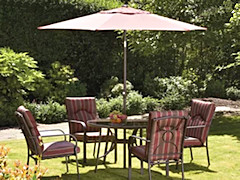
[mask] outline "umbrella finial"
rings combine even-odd
[[[124,4],[124,5],[121,6],[127,8],[128,8],[128,4]]]

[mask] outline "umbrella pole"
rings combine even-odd
[[[123,97],[123,113],[126,114],[126,100],[127,94],[126,89],[126,85],[127,69],[127,43],[126,34],[126,30],[124,30],[124,78],[123,76],[124,82]]]

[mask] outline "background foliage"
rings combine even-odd
[[[31,57],[26,53],[16,53],[12,50],[8,48],[0,48],[0,64],[1,62],[0,71],[0,85],[1,83],[0,90],[0,126],[9,125],[16,125],[16,122],[14,120],[14,112],[18,106],[22,104],[26,95],[27,95],[29,91],[35,91],[34,83],[38,80],[43,78],[43,74],[38,70],[37,62]]]
[[[178,32],[148,31],[128,31],[128,85],[129,101],[128,114],[142,113],[150,109],[154,109],[156,104],[167,109],[177,109],[182,108],[194,97],[210,96],[239,99],[240,79],[240,70],[239,66],[240,58],[240,11],[240,3],[236,0],[220,0],[216,1],[194,0],[81,0],[0,0],[0,47],[10,47],[16,54],[6,62],[7,58],[2,56],[5,60],[0,62],[1,102],[0,125],[6,124],[10,120],[8,115],[13,113],[18,104],[22,104],[23,100],[46,103],[49,97],[62,105],[66,96],[96,96],[99,100],[103,97],[107,99],[99,101],[102,106],[102,114],[107,114],[108,111],[122,109],[122,84],[123,64],[122,31],[89,32],[91,31],[38,30],[37,27],[44,25],[93,13],[103,10],[119,7],[124,3],[128,3],[132,7],[139,8],[150,12],[206,27],[207,31]],[[21,56],[23,64],[12,62]],[[33,73],[26,77],[24,71]],[[11,69],[11,73],[5,74],[6,69]],[[151,100],[145,100],[148,95]],[[28,52],[29,56],[25,54],[21,52]],[[10,54],[10,50],[4,49]],[[105,105],[105,101],[111,105]]]

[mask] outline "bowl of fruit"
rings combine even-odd
[[[111,122],[114,123],[122,123],[126,121],[127,117],[127,115],[123,114],[120,112],[115,110],[116,111],[112,111],[114,112],[110,113],[109,117]]]

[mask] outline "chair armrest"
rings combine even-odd
[[[185,128],[190,129],[203,128],[207,126],[205,125],[200,125],[198,126],[188,126]]]
[[[87,127],[85,123],[83,121],[73,120],[68,120],[69,123],[75,123],[79,124],[83,127],[84,131],[85,131]]]
[[[141,141],[145,141],[147,143],[151,142],[149,141],[151,140],[146,140],[148,139],[144,138],[137,136],[133,135],[129,137],[128,144],[129,149],[131,146],[134,146],[134,144],[137,145],[136,141],[137,139]]]
[[[52,129],[48,130],[43,130],[39,131],[42,138],[43,137],[49,137],[60,136],[64,136],[64,140],[66,140],[66,135],[67,135],[63,130],[59,129]],[[54,132],[61,132],[59,133],[52,133]]]
[[[75,146],[77,146],[77,140],[75,136],[71,134],[65,133],[63,132],[65,131],[60,130],[60,132],[64,133],[62,134],[49,134],[41,135],[41,137],[59,137],[63,136],[65,141],[66,141],[66,136],[68,136],[72,138],[73,140],[74,142],[75,140]],[[44,130],[40,132],[47,132],[56,131],[60,129],[55,129],[57,130]]]
[[[145,138],[144,138],[137,136],[133,135],[129,137],[129,141],[131,139],[137,139],[142,140],[148,142],[150,142],[150,140],[148,140]]]
[[[59,132],[63,135],[65,135],[65,132],[63,130],[59,129],[52,129],[48,130],[42,130],[38,131],[41,133],[44,132],[42,133],[49,132],[58,131]],[[43,137],[46,135],[41,135]]]

